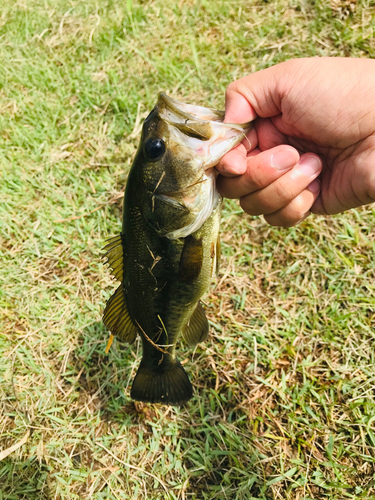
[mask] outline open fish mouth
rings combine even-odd
[[[239,144],[253,125],[251,123],[239,124],[223,123],[225,112],[214,109],[194,105],[186,104],[171,98],[164,93],[160,93],[158,99],[157,107],[160,118],[168,124],[171,137],[180,145],[189,148],[200,163],[203,170],[207,170],[217,165],[222,156]]]

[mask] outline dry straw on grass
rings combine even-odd
[[[238,0],[161,2],[50,0],[23,2],[4,1],[1,12],[0,159],[2,180],[0,184],[0,447],[0,498],[12,499],[252,499],[315,499],[370,498],[374,497],[375,417],[374,394],[374,211],[371,206],[332,218],[312,217],[294,229],[274,229],[260,219],[244,216],[235,202],[227,202],[223,213],[221,270],[217,285],[204,300],[212,331],[209,340],[192,351],[181,345],[180,356],[195,386],[195,397],[182,410],[130,401],[129,388],[139,362],[140,347],[114,343],[107,356],[104,352],[108,335],[100,320],[105,302],[115,287],[100,259],[105,240],[119,232],[122,193],[143,118],[151,108],[160,89],[191,103],[222,107],[225,86],[233,79],[292,57],[329,56],[375,57],[373,6],[364,0],[354,4],[298,1],[259,2]]]

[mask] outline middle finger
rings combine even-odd
[[[250,194],[243,196],[240,201],[242,207],[244,211],[252,215],[270,214],[275,212],[285,206],[300,194],[319,174],[322,168],[322,161],[317,155],[310,153],[305,153],[301,158],[297,165],[275,181],[270,184],[266,187]]]

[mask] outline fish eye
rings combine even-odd
[[[163,140],[158,138],[149,138],[145,143],[144,149],[149,159],[154,160],[155,160],[161,157],[165,152],[166,148],[165,144]]]

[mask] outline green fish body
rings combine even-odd
[[[222,200],[215,187],[216,175],[214,167],[223,155],[241,141],[249,126],[223,124],[223,112],[182,104],[160,93],[157,105],[144,122],[140,144],[128,177],[124,200],[122,235],[112,239],[106,247],[107,259],[113,274],[121,283],[106,305],[103,321],[113,335],[124,341],[133,342],[138,334],[142,337],[143,352],[142,359],[131,389],[131,397],[137,401],[182,405],[192,397],[192,386],[185,371],[176,356],[176,344],[181,335],[189,345],[195,345],[207,338],[209,326],[199,299],[206,293],[217,270],[220,254],[219,231]]]

